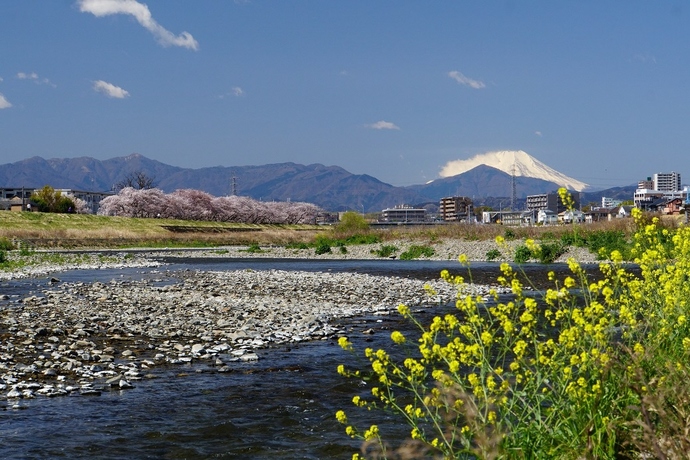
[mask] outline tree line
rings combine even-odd
[[[205,192],[192,189],[181,189],[168,194],[157,188],[137,189],[125,186],[117,195],[110,196],[100,201],[99,215],[148,218],[171,218],[175,219],[263,224],[298,224],[315,223],[316,216],[322,210],[314,204],[299,202],[265,202],[242,196],[229,196],[215,197]]]

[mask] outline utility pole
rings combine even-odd
[[[512,169],[511,186],[511,193],[512,191],[511,198],[511,211],[515,211],[516,209],[517,194],[516,189],[516,179],[515,158],[514,156],[514,161]]]
[[[232,176],[231,177],[231,194],[232,196],[236,196],[237,194],[237,187],[236,178],[234,174],[234,171],[231,171]]]

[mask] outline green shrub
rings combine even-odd
[[[570,232],[561,235],[561,244],[568,246],[585,247],[587,244],[587,240],[586,236],[585,236],[580,233]]]
[[[322,242],[315,247],[315,254],[317,255],[321,255],[329,253],[331,253],[331,247],[328,243]]]
[[[515,263],[520,264],[525,263],[534,258],[533,252],[525,245],[520,245],[515,249],[514,260]]]
[[[348,252],[347,247],[345,246],[339,246],[339,250],[341,254],[347,254]]]
[[[334,227],[335,233],[346,233],[365,232],[369,230],[369,224],[362,214],[352,211],[348,211],[343,214],[339,222]]]
[[[535,255],[538,260],[542,263],[547,264],[553,263],[557,259],[563,254],[565,253],[566,247],[559,243],[541,243],[539,249]]]
[[[14,249],[14,245],[10,239],[6,238],[0,238],[0,250],[4,250],[7,251],[12,250]]]
[[[492,249],[488,251],[487,250],[486,256],[485,256],[488,261],[493,261],[501,257],[502,256],[501,252],[497,249]]]
[[[507,240],[513,240],[516,238],[516,234],[514,230],[510,228],[506,228],[504,234],[504,238]]]
[[[623,231],[613,230],[606,230],[604,231],[598,231],[588,234],[587,239],[587,247],[593,254],[598,254],[601,259],[605,259],[611,252],[615,250],[619,251],[625,260],[630,260],[630,254],[631,244],[627,241]]]
[[[251,243],[247,249],[246,248],[246,252],[251,253],[260,253],[264,252],[258,243]]]
[[[423,256],[426,257],[432,257],[434,254],[434,249],[428,246],[413,245],[408,248],[409,249],[400,255],[400,260],[409,260],[416,259]]]
[[[5,250],[0,250],[0,264],[3,264],[7,262],[7,254]]]
[[[385,258],[390,257],[396,253],[399,249],[396,246],[392,245],[384,245],[377,249],[372,249],[371,253],[375,254],[380,257],[384,257]]]

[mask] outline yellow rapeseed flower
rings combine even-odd
[[[348,337],[340,337],[338,340],[338,344],[340,345],[343,350],[349,351],[353,350],[353,346],[351,342],[346,338]]]
[[[397,331],[393,331],[391,334],[391,339],[397,344],[401,344],[405,343],[406,340],[404,336],[401,332]]]

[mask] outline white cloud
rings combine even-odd
[[[6,99],[2,93],[0,93],[0,109],[4,109],[12,107],[12,104]]]
[[[96,92],[102,93],[109,97],[113,98],[117,98],[121,99],[129,96],[129,92],[125,90],[110,83],[106,82],[102,80],[97,80],[99,81],[94,81],[93,88]]]
[[[483,89],[486,85],[482,81],[470,79],[458,71],[450,71],[448,74],[449,77],[453,79],[460,84],[467,86],[474,89]]]
[[[543,135],[541,131],[535,131],[535,135],[540,136],[538,137],[542,137],[542,135]]]
[[[200,49],[198,43],[191,34],[186,31],[177,36],[163,27],[154,20],[147,5],[134,0],[78,0],[79,7],[81,12],[90,13],[97,17],[118,14],[125,14],[133,16],[137,21],[142,26],[154,35],[160,44],[164,46],[178,46],[194,50]]]
[[[373,129],[382,130],[401,130],[398,126],[393,123],[381,120],[375,123],[366,125],[366,127]]]
[[[18,72],[16,76],[18,79],[37,80],[38,80],[38,75],[34,72],[30,73]]]
[[[34,82],[37,84],[45,84],[50,86],[54,88],[58,87],[47,78],[40,78],[37,73],[33,72],[29,73],[19,72],[16,74],[16,78],[23,80],[29,80]]]

